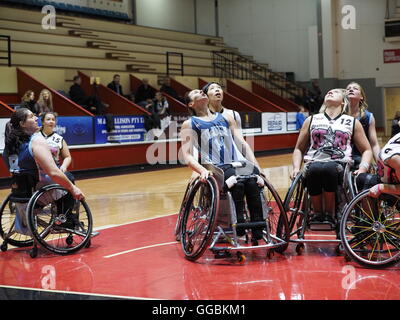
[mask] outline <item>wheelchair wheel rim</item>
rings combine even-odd
[[[388,195],[381,195],[377,200],[368,196],[369,190],[365,190],[353,199],[347,207],[341,221],[340,232],[343,246],[347,254],[360,264],[369,267],[387,267],[396,263],[400,258],[400,214],[398,208],[400,205],[400,197],[391,196],[394,203],[390,203],[384,197]]]

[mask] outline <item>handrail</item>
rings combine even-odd
[[[247,80],[254,80],[260,82],[264,87],[268,88],[268,84],[275,89],[279,89],[282,97],[284,92],[294,99],[303,96],[308,90],[307,88],[295,82],[288,79],[280,74],[245,57],[233,52],[227,51],[213,51],[212,62],[214,69],[214,77],[224,77],[227,75],[231,77]],[[280,81],[286,83],[285,87],[274,81]],[[223,73],[217,74],[218,70]],[[240,61],[243,65],[240,64],[236,61]],[[258,69],[258,72],[253,71]],[[267,75],[273,76],[271,78]]]
[[[11,37],[7,35],[0,35],[0,38],[5,38],[7,41],[7,57],[0,57],[0,59],[8,60],[8,67],[11,67]]]
[[[169,76],[171,70],[176,71],[180,71],[182,76],[184,75],[183,56],[183,54],[179,52],[175,52],[167,51],[166,54],[166,72],[167,76]],[[170,56],[179,56],[180,58],[180,68],[171,68],[170,65]]]

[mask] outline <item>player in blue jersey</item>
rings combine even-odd
[[[263,221],[262,204],[260,196],[260,189],[265,185],[263,180],[259,175],[257,180],[253,179],[249,179],[245,181],[237,181],[236,176],[239,175],[261,174],[261,170],[252,150],[243,138],[237,126],[236,122],[229,114],[213,113],[209,110],[208,105],[209,101],[208,96],[201,90],[197,89],[191,91],[187,97],[187,104],[193,116],[188,120],[183,123],[181,131],[182,147],[182,152],[184,159],[189,167],[200,175],[200,180],[205,181],[210,173],[202,164],[211,164],[218,167],[224,172],[225,186],[231,193],[234,200],[237,216],[237,220],[239,224],[245,222],[244,209],[244,196],[246,196],[247,204],[250,214],[250,221]],[[262,238],[262,229],[258,228],[252,228],[252,236],[254,240],[258,240]],[[238,226],[237,231],[239,236],[243,236],[245,231]],[[199,150],[197,158],[193,154],[194,149]],[[241,167],[237,166],[239,162],[243,165]]]

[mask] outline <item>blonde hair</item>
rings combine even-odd
[[[347,114],[349,106],[349,101],[346,94],[346,89],[340,88],[330,89],[332,90],[340,90],[342,94],[343,100],[343,104],[341,114],[347,113],[345,114]],[[325,104],[325,100],[324,98],[324,102],[321,106],[319,113],[324,113],[327,107]]]
[[[43,89],[40,93],[37,103],[39,107],[38,113],[41,114],[41,113],[50,111],[51,112],[53,111],[53,107],[52,96],[50,91],[46,89]],[[50,98],[46,101],[43,97],[44,93],[48,93],[49,97]]]
[[[362,86],[358,83],[353,81],[348,84],[347,87],[352,84],[359,86],[362,97],[362,100],[361,98],[359,104],[360,114],[360,118],[364,118],[366,115],[366,110],[368,109],[367,98],[364,90]],[[349,114],[350,112],[350,108],[349,107],[345,114]],[[347,97],[347,94],[346,95]]]

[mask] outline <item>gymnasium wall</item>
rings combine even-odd
[[[215,15],[214,0],[136,0],[136,19],[138,25],[166,29],[215,36],[216,29],[215,26]]]

